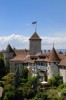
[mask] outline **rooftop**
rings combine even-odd
[[[59,65],[62,66],[66,66],[66,57],[60,61]]]
[[[42,40],[36,32],[31,36],[32,37],[28,40],[37,39]]]
[[[49,62],[59,62],[60,60],[56,51],[54,47],[53,48],[51,52],[50,51],[50,55],[48,61]]]

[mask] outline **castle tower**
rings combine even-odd
[[[48,61],[47,74],[49,80],[52,76],[53,78],[53,75],[55,75],[59,73],[58,66],[58,62],[59,64],[60,60],[56,51],[54,47],[53,48],[51,52],[50,53],[50,57],[49,55]]]
[[[29,40],[29,45],[30,55],[34,55],[39,52],[41,52],[41,40],[42,40],[36,32],[31,36],[31,38]]]
[[[9,69],[10,65],[9,60],[15,56],[15,53],[10,45],[11,44],[8,44],[6,49],[3,55],[4,55],[4,59],[6,68],[6,72],[9,72],[10,68]]]

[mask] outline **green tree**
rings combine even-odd
[[[62,84],[63,84],[63,81],[62,77],[58,74],[59,75],[54,75],[50,80],[49,78],[48,83],[52,86],[56,86],[56,87]]]
[[[14,74],[15,73],[9,73],[1,79],[4,80],[4,82],[8,83],[9,85],[9,83],[12,84],[13,84]]]
[[[0,79],[6,74],[5,69],[6,71],[5,67],[4,58],[2,54],[0,54]]]
[[[27,84],[24,84],[22,88],[22,90],[24,98],[29,99],[33,98],[35,94],[34,90],[31,85]]]
[[[24,79],[28,79],[28,69],[23,67],[20,72],[22,78]]]
[[[38,92],[37,95],[31,100],[49,100],[48,97],[48,96],[46,92]]]
[[[20,74],[19,68],[17,68],[14,76],[13,83],[15,88],[20,86],[21,83]]]

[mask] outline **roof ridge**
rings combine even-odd
[[[34,33],[29,40],[33,39],[37,39],[42,40],[36,32],[34,32]]]

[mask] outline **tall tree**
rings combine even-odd
[[[14,77],[14,81],[13,82],[15,87],[19,87],[21,83],[20,77],[19,66],[16,70]]]
[[[3,75],[4,77],[5,73],[5,69],[4,58],[2,54],[0,54],[0,77],[1,79]]]

